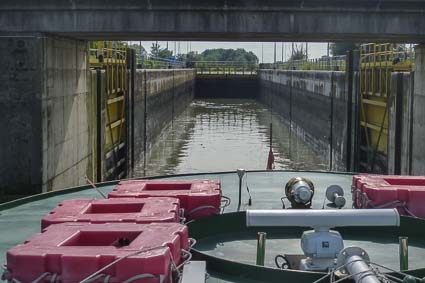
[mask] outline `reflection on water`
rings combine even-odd
[[[243,168],[253,170],[258,169],[262,170],[266,169],[269,147],[269,124],[273,122],[273,151],[275,155],[275,169],[293,169],[326,170],[329,165],[323,164],[323,160],[289,131],[288,127],[278,116],[273,114],[261,104],[254,100],[228,99],[203,99],[193,101],[190,106],[163,130],[161,135],[149,151],[145,167],[142,161],[135,169],[134,177],[170,174],[235,170],[237,168]]]

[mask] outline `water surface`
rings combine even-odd
[[[170,174],[221,171],[235,170],[237,168],[243,168],[251,170],[262,170],[266,169],[270,145],[270,123],[273,123],[273,150],[275,157],[275,169],[326,170],[328,166],[325,161],[311,150],[304,142],[289,131],[289,127],[279,116],[272,113],[260,103],[255,100],[245,99],[202,99],[193,101],[186,109],[164,128],[161,135],[150,149],[146,161],[146,165],[142,162],[136,166],[134,177]]]

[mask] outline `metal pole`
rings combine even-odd
[[[241,204],[241,199],[242,183],[242,178],[239,178],[239,188],[238,203],[238,211],[239,211]]]
[[[264,62],[264,52],[263,41],[261,46],[262,50],[261,48],[262,52],[261,50],[262,54],[262,60],[261,58],[263,64]]]
[[[244,169],[239,168],[236,172],[237,172],[239,179],[239,191],[238,202],[238,206],[237,210],[239,211],[240,210],[241,202],[242,185],[242,181],[244,176],[246,172]]]
[[[265,255],[266,235],[268,235],[264,232],[258,232],[257,235],[257,248],[256,265],[264,266],[265,260]]]
[[[306,42],[306,60],[308,60],[308,42]]]
[[[400,265],[400,271],[407,270],[408,270],[408,237],[399,237],[399,247]]]
[[[375,273],[364,260],[361,256],[353,255],[346,260],[346,268],[348,272],[356,283],[379,283],[382,281],[380,281]]]
[[[282,42],[281,58],[281,60],[282,64],[284,61],[284,42]]]

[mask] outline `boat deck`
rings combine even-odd
[[[344,190],[347,201],[346,208],[351,208],[351,195],[350,191],[352,175],[348,174],[317,172],[268,171],[249,172],[243,182],[241,211],[249,208],[258,209],[282,209],[281,198],[284,194],[284,186],[290,178],[298,176],[309,178],[315,184],[315,193],[313,201],[313,208],[322,209],[332,209],[325,200],[325,192],[328,185],[339,184]],[[0,237],[0,262],[4,264],[6,251],[17,244],[21,243],[33,234],[40,232],[40,219],[60,202],[67,199],[82,198],[102,198],[97,191],[87,186],[56,192],[48,193],[31,197],[0,205],[0,223],[3,228]],[[230,259],[253,264],[255,260],[255,238],[241,231],[239,235],[225,234],[203,239],[197,244],[197,249],[211,255],[226,257]],[[221,181],[223,195],[231,198],[232,202],[225,212],[233,212],[237,210],[239,180],[236,172],[183,175],[167,177],[158,177],[154,179],[215,179]],[[366,234],[364,239],[353,238],[347,240],[352,244],[357,244],[361,241],[372,249],[372,253],[381,254],[383,261],[387,263],[394,261],[395,252],[386,252],[386,250],[396,250],[398,247],[397,243],[389,242],[385,243],[373,238],[368,238]],[[290,253],[299,253],[299,235],[293,235],[284,239],[277,238],[269,239],[267,249],[276,253],[283,253],[282,249]],[[425,251],[421,243],[413,244],[409,251],[411,258],[425,258]],[[249,280],[232,279],[228,277],[224,278],[213,273],[208,282],[249,282]],[[105,194],[109,193],[115,185],[116,181],[99,185],[99,189]],[[273,267],[274,263],[274,253],[266,257],[266,265]],[[252,205],[248,206],[248,194],[246,188],[247,183],[252,197]],[[416,262],[420,265],[420,259]]]

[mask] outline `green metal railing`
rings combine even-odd
[[[168,59],[161,58],[152,56],[144,56],[141,58],[137,58],[137,68],[142,69],[177,69],[186,68],[187,66],[186,62],[176,60]]]
[[[189,63],[195,69],[197,74],[210,75],[256,75],[259,68],[259,66],[257,63],[242,62],[235,61],[194,61]]]
[[[313,59],[308,59],[298,60],[283,62],[264,64],[260,64],[260,69],[269,69],[292,70],[315,70],[338,71],[345,71],[346,63],[346,55],[342,56],[325,57]]]

